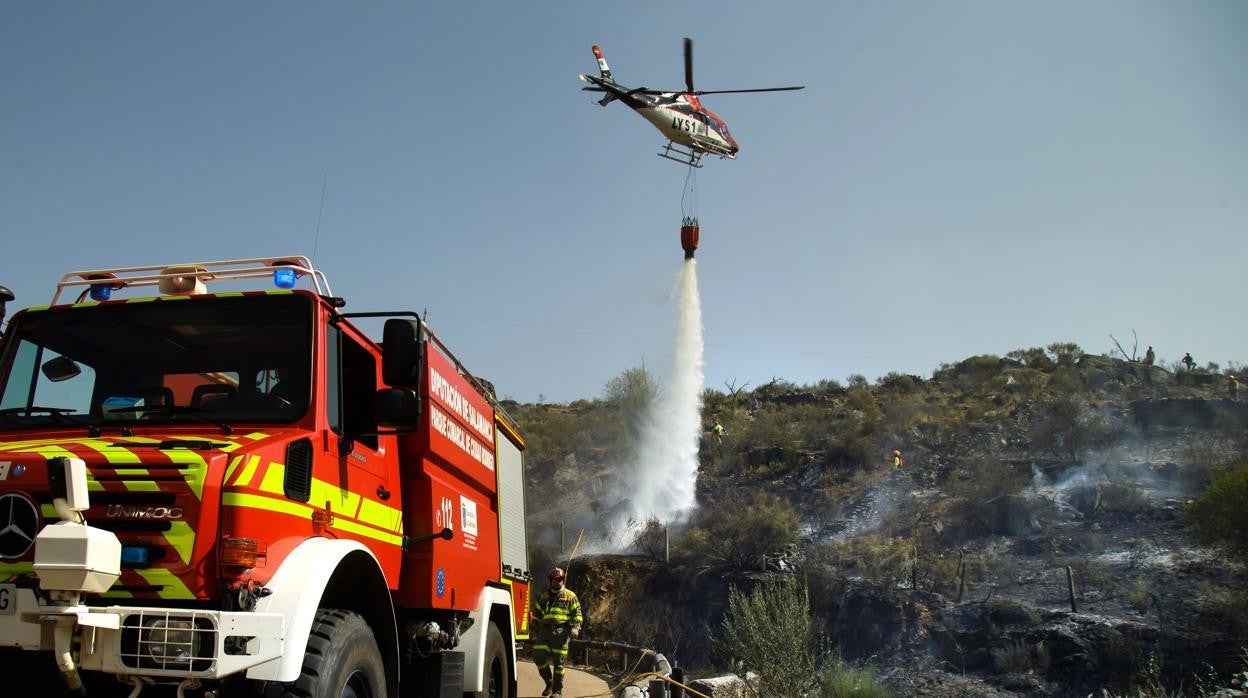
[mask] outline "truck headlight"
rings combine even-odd
[[[182,615],[165,612],[161,613],[136,613],[125,618],[122,623],[121,662],[131,669],[145,670],[183,674],[210,671],[215,661],[217,628],[209,617],[198,615]]]
[[[163,666],[168,665],[184,665],[189,663],[194,653],[195,635],[193,621],[188,619],[167,619],[161,618],[149,620],[145,625],[140,640],[140,652]]]

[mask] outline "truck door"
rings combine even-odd
[[[327,329],[325,417],[332,436],[326,440],[326,457],[336,461],[340,488],[358,496],[359,506],[356,512],[333,512],[336,521],[341,517],[352,521],[352,525],[339,527],[339,534],[358,539],[374,550],[385,570],[396,570],[401,553],[402,526],[397,478],[398,449],[394,435],[379,436],[374,404],[380,374],[377,356],[350,329],[331,325]]]

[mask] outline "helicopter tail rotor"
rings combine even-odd
[[[613,81],[612,73],[599,46],[593,44],[592,51],[597,61],[601,78],[608,81]]]

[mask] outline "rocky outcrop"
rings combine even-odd
[[[1226,399],[1168,398],[1166,399],[1142,400],[1131,403],[1130,408],[1134,421],[1146,431],[1155,427],[1181,427],[1203,429],[1234,427],[1248,428],[1248,403]]]

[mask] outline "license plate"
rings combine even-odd
[[[0,615],[12,615],[16,612],[17,600],[17,585],[4,583],[0,585]]]

